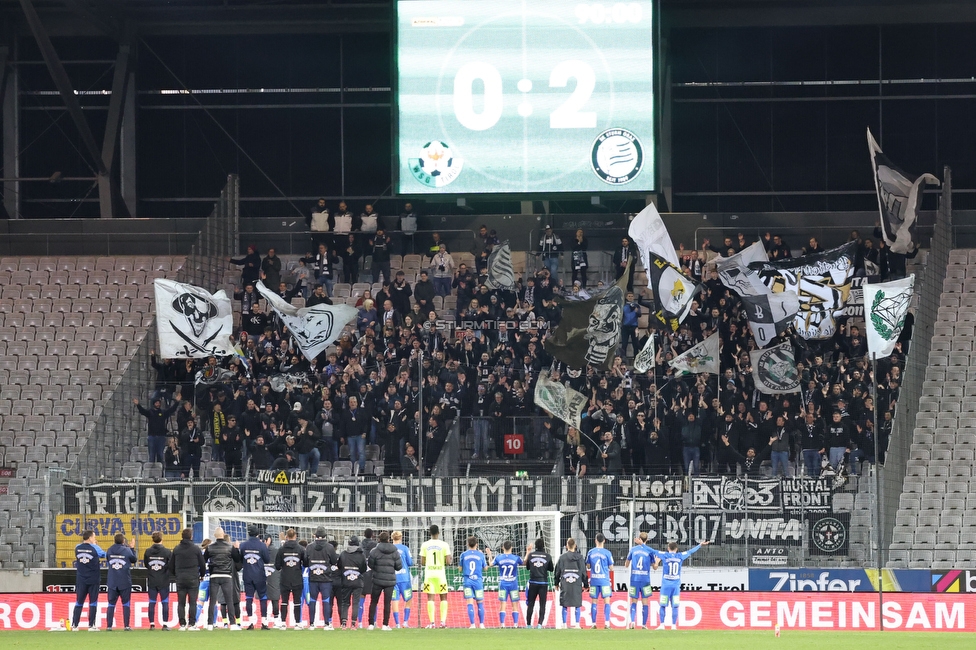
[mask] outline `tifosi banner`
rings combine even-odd
[[[890,594],[885,596],[883,606],[879,606],[877,593],[765,593],[737,592],[687,592],[682,594],[678,622],[679,628],[707,630],[771,630],[779,624],[788,640],[791,630],[828,630],[877,631],[882,623],[887,631],[945,631],[976,632],[976,602],[972,597],[961,594]],[[74,594],[0,594],[0,630],[42,630],[55,626],[62,619],[70,619],[75,601]],[[628,621],[629,602],[626,593],[615,592],[611,600],[610,627],[623,629]],[[133,627],[140,630],[148,627],[148,603],[146,594],[133,594]],[[497,598],[485,598],[486,621],[497,620],[498,602]],[[453,611],[463,611],[463,593],[455,591],[448,594]],[[107,603],[103,597],[99,602],[97,624],[104,630]],[[657,626],[659,609],[656,603],[651,604],[648,624]],[[552,627],[558,613],[550,599],[546,627]],[[590,625],[588,598],[584,596],[581,624]],[[599,623],[603,620],[602,608],[598,608]],[[82,628],[87,625],[87,616],[83,616]],[[175,611],[175,601],[171,601],[171,608]],[[116,611],[117,625],[121,614]]]

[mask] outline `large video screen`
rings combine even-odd
[[[655,116],[652,1],[588,3],[569,0],[397,0],[398,193],[403,194],[538,193],[563,192],[645,192],[655,190]]]

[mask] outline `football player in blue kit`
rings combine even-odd
[[[660,594],[659,626],[655,629],[660,630],[665,629],[666,606],[670,604],[672,608],[671,630],[676,630],[679,610],[681,583],[681,573],[683,562],[703,546],[707,546],[711,542],[705,541],[684,552],[678,552],[678,546],[676,542],[669,542],[666,552],[658,551],[652,551],[656,557],[653,569],[656,570],[658,566],[663,566],[662,584]]]
[[[634,629],[640,626],[641,619],[638,602],[642,607],[644,626],[649,628],[649,598],[652,592],[650,581],[650,572],[655,558],[654,553],[646,544],[648,534],[642,531],[635,539],[635,545],[630,549],[624,565],[630,569],[629,585],[630,613],[628,629]]]
[[[589,571],[589,593],[591,601],[591,629],[595,629],[597,625],[597,601],[602,597],[604,605],[604,629],[610,629],[610,619],[612,588],[611,581],[611,569],[613,565],[613,559],[610,551],[604,548],[606,538],[601,532],[595,536],[596,547],[590,549],[586,556],[586,566]]]
[[[484,585],[483,572],[488,566],[485,556],[478,548],[478,539],[474,536],[469,536],[467,542],[468,548],[461,554],[459,563],[463,576],[463,589],[471,629],[475,629],[475,608],[477,610],[480,627],[484,628],[485,613],[484,604]]]

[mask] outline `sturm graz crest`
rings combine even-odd
[[[760,357],[757,366],[757,371],[761,380],[768,386],[779,390],[788,391],[796,388],[799,383],[799,377],[794,358],[787,351],[782,345],[764,351]]]
[[[825,517],[817,521],[813,526],[811,533],[813,541],[817,549],[828,554],[836,553],[844,547],[846,543],[847,533],[846,526],[839,520],[833,517]]]

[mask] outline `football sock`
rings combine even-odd
[[[663,625],[666,621],[666,606],[660,606],[659,615],[659,624]]]
[[[483,602],[478,602],[477,606],[479,621],[480,624],[484,624],[485,620],[485,608]]]
[[[469,603],[467,606],[467,610],[470,624],[474,626],[475,620],[475,609],[474,605]]]
[[[595,599],[591,604],[590,612],[591,616],[591,625],[596,625],[597,621],[597,605]]]
[[[399,612],[394,612],[392,613],[395,625],[400,625],[400,616]]]
[[[636,603],[631,603],[630,608],[630,623],[637,624],[637,607]]]
[[[441,624],[446,626],[448,615],[448,602],[445,600],[440,602],[440,608]]]
[[[517,604],[513,604],[512,620],[514,625],[518,627],[520,613],[517,608],[518,606]]]
[[[605,600],[604,605],[604,625],[610,625],[610,619],[611,607],[609,602]]]
[[[409,607],[405,607],[404,611],[403,620],[403,624],[408,624],[409,622],[411,612],[411,608],[408,606]]]
[[[678,619],[679,610],[679,606],[676,604],[672,606],[672,614],[671,618],[672,620],[672,625],[677,625]]]
[[[503,609],[502,611],[499,611],[499,615],[500,625],[503,626],[505,625],[506,613]]]
[[[430,622],[432,625],[436,624],[435,613],[435,608],[433,600],[428,599],[427,604],[428,613]]]

